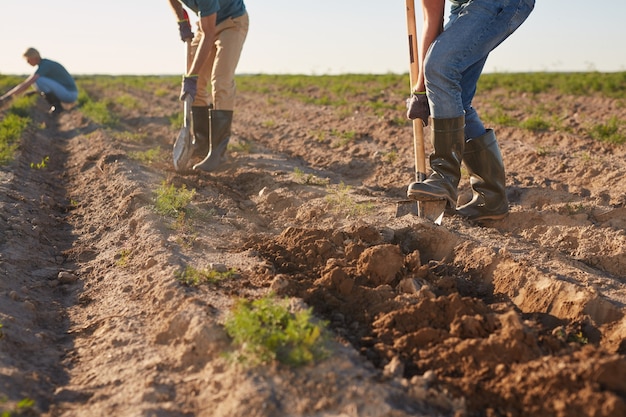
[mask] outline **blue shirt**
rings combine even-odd
[[[239,17],[246,13],[246,9],[243,0],[178,0],[201,17],[205,17],[217,13],[216,22],[218,24],[227,19]]]
[[[68,91],[77,92],[77,87],[73,78],[62,65],[54,61],[44,58],[39,61],[38,68],[35,72],[38,76],[48,78],[53,80],[64,86]]]

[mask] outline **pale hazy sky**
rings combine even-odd
[[[0,0],[0,74],[30,74],[34,69],[27,64],[22,55],[29,46],[39,49],[43,56],[61,62],[73,74],[182,74],[184,44],[179,40],[176,20],[166,0],[117,0],[95,1],[59,0]],[[246,0],[250,17],[250,30],[237,73],[337,74],[342,73],[408,73],[408,51],[406,29],[405,1],[397,0]],[[623,22],[626,11],[626,3],[604,0],[572,0],[568,1],[538,0],[534,12],[521,28],[493,52],[487,63],[486,72],[554,71],[626,71],[626,26]]]

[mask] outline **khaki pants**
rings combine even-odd
[[[216,38],[208,59],[201,68],[198,75],[197,92],[193,106],[207,106],[212,103],[215,110],[234,110],[236,89],[235,80],[235,72],[247,34],[249,25],[248,13],[234,19],[230,18],[217,25],[216,30]],[[188,68],[194,57],[202,35],[199,25],[198,29],[189,49]],[[211,92],[208,91],[209,80],[211,84]]]

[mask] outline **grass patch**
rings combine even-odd
[[[592,126],[588,131],[589,134],[593,139],[605,142],[616,144],[623,144],[626,140],[626,135],[622,134],[620,130],[622,123],[616,116],[614,116],[605,123]]]
[[[239,352],[234,356],[242,363],[251,365],[266,364],[276,361],[291,366],[299,366],[311,363],[327,356],[326,343],[327,339],[326,322],[313,320],[312,308],[295,312],[290,312],[288,299],[279,299],[270,295],[254,301],[238,300],[225,324],[225,329],[232,339],[234,344],[239,347]]]
[[[296,167],[294,170],[294,177],[297,182],[301,184],[314,185],[328,185],[330,179],[324,178],[320,178],[312,174],[306,174],[300,169]]]
[[[335,213],[340,213],[350,217],[354,217],[361,216],[373,211],[375,205],[371,202],[359,203],[352,198],[351,193],[352,187],[346,185],[342,182],[337,186],[328,186],[327,190],[329,194],[325,197],[327,202]]]
[[[131,159],[135,160],[144,164],[149,165],[153,163],[164,159],[162,155],[162,151],[160,147],[155,148],[144,151],[132,151],[128,154]]]
[[[551,124],[541,116],[536,115],[528,118],[520,123],[520,127],[528,130],[535,131],[544,131],[550,128]]]
[[[185,185],[177,189],[173,184],[168,185],[164,180],[160,187],[155,192],[156,196],[155,203],[155,208],[156,212],[162,215],[176,217],[186,210],[187,205],[190,203],[195,195],[196,189],[188,190]]]
[[[11,104],[6,114],[0,121],[0,164],[4,164],[13,160],[15,152],[19,145],[19,141],[23,133],[32,121],[29,115],[29,111],[35,104],[37,96],[24,96],[16,98]]]
[[[35,401],[29,398],[25,398],[16,403],[14,406],[8,409],[4,405],[9,401],[5,398],[0,398],[0,417],[17,417],[27,415],[32,415],[33,409],[35,405]]]
[[[232,268],[225,271],[214,269],[197,269],[191,266],[187,266],[183,271],[175,272],[176,279],[185,285],[190,286],[197,286],[206,283],[211,284],[215,284],[225,279],[231,278],[237,275],[236,269]]]

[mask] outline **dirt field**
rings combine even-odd
[[[175,173],[169,158],[178,129],[168,119],[181,108],[175,84],[165,97],[130,86],[104,89],[96,83],[82,85],[94,99],[124,95],[136,98],[132,108],[117,106],[119,121],[112,129],[93,123],[76,107],[53,120],[41,101],[32,114],[36,124],[24,134],[16,161],[0,169],[0,372],[0,410],[16,410],[16,402],[29,397],[36,405],[23,415],[51,416],[374,417],[437,416],[626,416],[626,180],[626,146],[599,143],[586,133],[588,125],[614,117],[626,121],[625,101],[598,96],[584,97],[543,94],[521,97],[501,92],[479,93],[475,104],[480,113],[491,112],[496,102],[518,119],[533,102],[548,109],[568,129],[535,131],[493,125],[504,155],[511,212],[505,220],[478,225],[447,215],[440,226],[412,215],[396,217],[397,207],[414,175],[411,124],[393,122],[403,115],[389,109],[382,117],[365,108],[347,113],[334,107],[310,105],[268,93],[240,93],[228,163],[215,174]],[[314,365],[296,368],[277,365],[248,369],[232,364],[221,354],[233,349],[222,325],[233,303],[239,297],[254,299],[272,291],[313,309],[333,330],[332,356]],[[185,222],[154,213],[155,190],[164,182],[196,191]],[[199,269],[220,266],[237,269],[236,275],[219,283],[188,287],[175,278],[188,265]],[[130,156],[161,146],[161,157],[148,164]],[[382,90],[383,101],[401,103],[405,98]],[[468,199],[468,177],[464,170],[460,199]],[[342,139],[340,132],[352,132],[351,140]],[[45,167],[31,167],[49,157]]]

